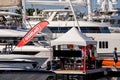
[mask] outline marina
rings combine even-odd
[[[111,80],[112,78],[111,79],[108,77],[119,77],[120,75],[119,76],[120,72],[120,67],[116,67],[118,68],[111,66],[106,66],[108,67],[103,67],[98,69],[88,70],[86,70],[86,72],[81,71],[83,70],[57,70],[53,71],[56,73],[56,80],[67,80],[65,79],[70,80],[97,80],[101,79],[102,80],[101,78],[106,78],[107,77],[109,78],[105,80]],[[118,78],[114,79],[116,80]]]
[[[106,22],[97,22],[92,20],[91,13],[91,0],[64,0],[50,1],[28,0],[4,0],[0,5],[0,10],[1,8],[0,15],[0,80],[105,80],[101,78],[105,78],[107,80],[113,80],[112,76],[113,77],[118,77],[119,79],[120,73],[120,48],[119,42],[120,44],[120,33],[112,32],[110,29],[111,25]],[[34,11],[29,12],[33,15],[26,14],[27,8],[26,10],[26,5],[44,5],[49,6],[54,5],[65,6],[61,9],[44,9],[39,12],[36,12],[37,8],[29,9]],[[88,6],[88,19],[86,20],[83,19],[83,15],[77,10],[73,6]],[[11,11],[15,10],[8,10],[14,7],[18,13],[20,9],[20,14]],[[106,1],[112,4],[113,1],[106,0],[102,2],[104,3]],[[116,78],[115,80],[120,80]]]
[[[59,37],[63,35],[74,26],[78,29],[83,33],[89,37],[90,37],[97,41],[98,44],[96,48],[97,48],[97,53],[98,53],[97,55],[102,58],[104,59],[105,58],[111,58],[112,56],[112,54],[111,54],[113,51],[114,47],[118,46],[120,46],[116,44],[119,43],[119,38],[118,36],[120,35],[119,33],[115,33],[111,32],[109,28],[111,25],[107,23],[104,23],[92,21],[87,21],[81,20],[79,13],[79,11],[75,10],[74,11],[76,14],[77,21],[75,20],[73,12],[69,6],[68,8],[60,9],[54,9],[42,10],[41,15],[42,13],[44,17],[43,20],[47,20],[49,23],[47,28],[52,32],[52,34],[51,38],[54,39]],[[28,19],[28,22],[32,24],[30,25],[33,26],[40,21],[40,19],[35,21],[34,21],[30,19],[32,18]],[[30,27],[26,21],[26,24],[29,29]],[[118,47],[118,53],[120,52]],[[77,14],[78,12],[78,16]]]
[[[106,70],[102,69],[96,69],[96,71],[92,70],[89,70],[85,72],[79,70],[77,71],[72,71],[74,70],[68,71],[70,70],[66,71],[55,71],[55,72],[57,75],[56,74],[57,80],[59,79],[62,80],[67,80],[65,79],[70,80],[90,80],[95,79],[95,80],[105,76],[104,71]],[[63,76],[61,79],[60,76]],[[94,76],[94,77],[93,78],[93,76]]]

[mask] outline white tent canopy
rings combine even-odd
[[[70,44],[79,45],[83,46],[87,46],[89,44],[96,44],[96,41],[88,37],[79,31],[74,27],[72,28],[66,33],[60,37],[56,39],[51,41],[51,46],[57,45]]]

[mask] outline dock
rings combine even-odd
[[[85,72],[82,70],[54,70],[54,71],[56,74],[56,80],[86,80],[97,79],[101,77],[106,76],[107,72],[106,73],[106,68],[100,68],[96,69],[86,70]],[[93,76],[94,76],[94,77],[93,78]]]
[[[54,45],[53,54],[53,58],[54,56],[52,63],[51,70],[52,68],[54,73],[55,71],[56,75],[55,77],[56,79],[54,80],[93,80],[100,79],[104,77],[104,78],[109,76],[112,77],[119,77],[120,75],[120,67],[116,66],[118,67],[113,66],[114,62],[112,58],[104,59],[100,57],[95,56],[95,53],[92,54],[92,56],[84,54],[86,55],[82,56],[83,52],[81,47],[80,46],[81,50],[61,50],[61,47],[59,50],[58,47],[58,46],[55,46]],[[70,45],[70,47],[75,47],[72,45]],[[83,48],[83,50],[85,49],[87,48]],[[109,62],[110,64],[107,63]],[[56,48],[54,47],[57,47],[57,48]],[[118,63],[117,65],[119,65]],[[108,66],[109,65],[111,66]]]
[[[120,75],[120,67],[108,66],[102,66],[101,68],[86,70],[85,72],[82,70],[54,70],[53,72],[57,73],[56,74],[56,80],[93,80],[98,79],[109,76],[112,77],[119,77]]]

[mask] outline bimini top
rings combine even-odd
[[[61,6],[65,5],[63,6],[69,6],[69,4],[68,0],[55,0],[57,1],[53,0],[46,0],[48,1],[42,0],[26,0],[26,3],[29,4],[34,4],[47,5],[58,5],[56,6],[61,5],[59,6],[63,5]],[[86,1],[84,0],[71,0],[71,3],[75,6],[79,5],[84,6],[86,6]]]
[[[21,0],[2,0],[0,3],[0,7],[9,7],[16,6],[20,6],[21,2]]]

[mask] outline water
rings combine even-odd
[[[120,80],[120,77],[103,77],[105,78],[93,79],[89,79],[92,80]]]
[[[56,80],[120,80],[120,77],[115,77],[107,76],[95,79],[97,78],[94,78],[98,75],[92,75],[92,78],[86,78],[82,76],[78,75],[68,75],[70,76],[66,75],[59,74],[58,76],[57,74]]]
[[[97,80],[120,80],[120,77],[108,77],[104,78],[96,79]]]

